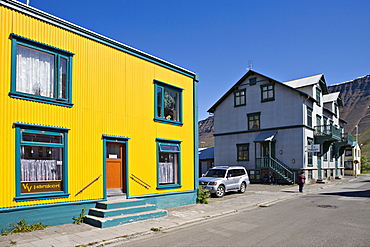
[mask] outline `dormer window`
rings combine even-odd
[[[317,87],[316,88],[316,100],[318,105],[320,106],[321,104],[321,89]]]

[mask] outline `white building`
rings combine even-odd
[[[345,167],[345,175],[350,175],[355,176],[360,174],[361,172],[361,151],[360,146],[357,141],[354,141],[352,146],[346,148],[345,151],[344,165]]]
[[[315,75],[285,82],[280,82],[254,71],[250,70],[207,111],[214,114],[215,160],[215,166],[226,165],[242,165],[248,170],[252,181],[258,182],[265,176],[279,183],[294,183],[297,171],[305,171],[307,182],[342,177],[344,173],[344,161],[343,157],[344,149],[352,144],[352,136],[343,131],[344,121],[339,118],[338,108],[343,106],[339,93],[328,94],[326,82],[323,74]],[[306,152],[309,150],[317,152]]]

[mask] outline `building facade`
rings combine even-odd
[[[344,121],[339,118],[338,107],[343,106],[339,93],[329,94],[323,73],[316,75],[286,82],[280,82],[257,72],[250,70],[208,110],[214,115],[215,159],[215,166],[226,165],[230,166],[241,165],[247,168],[251,181],[257,182],[264,181],[282,183],[295,183],[297,172],[304,171],[308,182],[342,177],[344,173],[344,166],[343,153],[345,148],[352,143],[352,136],[343,132]]]
[[[354,141],[353,144],[345,149],[344,163],[345,169],[345,175],[349,175],[356,176],[360,174],[361,174],[361,150],[360,146],[357,141]]]
[[[0,102],[2,109],[0,116],[1,141],[0,206],[1,229],[24,218],[29,223],[41,222],[48,225],[54,225],[72,222],[72,216],[78,216],[83,207],[88,208],[97,202],[109,199],[110,195],[121,195],[128,199],[143,198],[161,208],[166,208],[195,203],[198,174],[197,119],[197,77],[195,73],[143,52],[16,1],[0,0]]]

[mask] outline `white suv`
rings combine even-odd
[[[211,194],[213,194],[219,198],[224,196],[226,192],[233,191],[239,191],[240,193],[244,193],[247,187],[250,183],[248,175],[244,167],[240,166],[226,167],[228,166],[218,166],[209,169],[206,174],[202,176],[199,180],[199,185],[209,190]]]

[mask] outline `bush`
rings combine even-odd
[[[17,224],[13,225],[13,228],[9,231],[5,231],[1,234],[3,235],[14,234],[16,234],[24,232],[31,232],[37,230],[41,230],[46,228],[50,226],[44,225],[41,222],[33,224],[34,225],[27,225],[25,220],[23,219]]]
[[[206,189],[201,186],[198,187],[197,196],[197,203],[204,204],[208,204],[208,198],[210,197],[210,193],[209,190]]]

